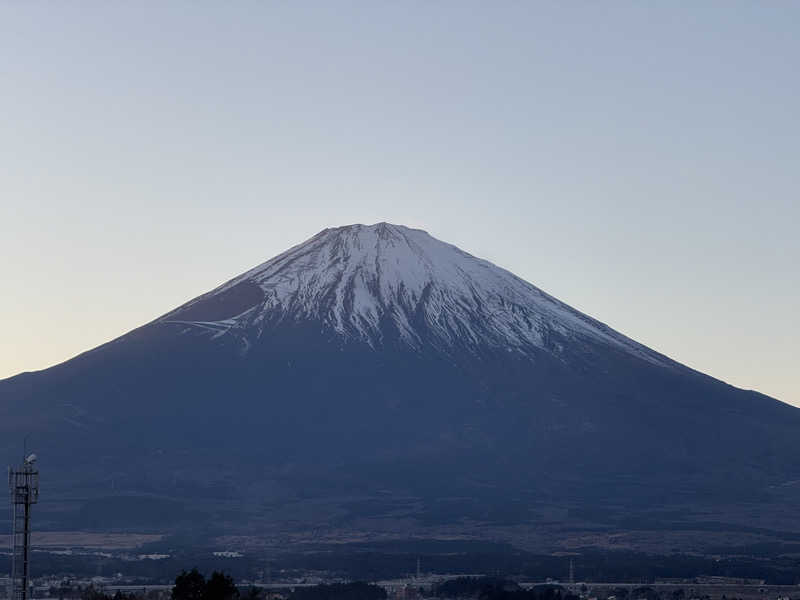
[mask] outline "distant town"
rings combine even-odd
[[[326,578],[318,573],[292,574],[277,572],[273,582],[243,579],[235,581],[229,576],[225,576],[233,586],[228,596],[206,597],[206,600],[229,600],[235,597],[251,600],[408,600],[442,599],[463,600],[765,600],[800,600],[800,585],[768,585],[763,580],[709,576],[683,580],[657,580],[649,583],[617,582],[567,582],[551,579],[543,581],[519,581],[476,574],[467,575],[419,573],[395,579],[361,582]],[[153,583],[119,573],[113,576],[73,577],[58,575],[37,577],[32,580],[28,593],[30,600],[44,599],[75,600],[192,600],[176,595],[176,583]],[[5,598],[9,580],[5,579],[0,594]]]

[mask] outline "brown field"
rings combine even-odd
[[[135,548],[143,544],[158,541],[164,536],[159,534],[97,533],[74,531],[60,531],[56,532],[32,532],[32,546],[42,548],[72,548],[117,549],[126,549]],[[0,535],[0,546],[7,547],[10,543],[10,535]]]

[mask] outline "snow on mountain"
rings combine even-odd
[[[313,319],[345,339],[362,341],[375,348],[386,342],[389,334],[416,350],[429,344],[444,351],[457,346],[474,351],[487,348],[527,353],[535,349],[560,354],[565,344],[584,341],[598,342],[665,367],[675,363],[572,308],[511,273],[437,239],[422,230],[384,223],[367,226],[359,224],[328,229],[162,317],[162,323],[178,323],[208,331],[215,337],[234,334],[248,349],[269,327],[286,319],[298,321]],[[222,319],[202,320],[184,317],[196,307],[234,293],[239,288],[260,290],[236,313]]]

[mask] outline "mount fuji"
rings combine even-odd
[[[791,507],[800,477],[800,410],[755,392],[740,390],[684,366],[572,308],[511,273],[415,229],[384,223],[330,228],[128,334],[49,369],[0,381],[0,445],[12,461],[23,430],[34,440],[52,504],[42,509],[49,528],[170,529],[201,520],[244,531],[329,531],[382,535],[408,535],[424,530],[479,537],[507,537],[555,526],[572,530],[613,529],[636,515],[663,521],[714,518],[752,526],[754,507],[779,506],[767,528],[798,522]]]
[[[425,231],[383,223],[372,226],[357,225],[324,230],[318,235],[166,315],[160,323],[180,324],[214,333],[212,339],[227,335],[240,341],[243,355],[271,329],[285,322],[318,322],[322,331],[345,342],[365,343],[374,350],[390,345],[401,345],[416,352],[459,353],[509,352],[529,356],[540,350],[558,356],[566,345],[592,341],[667,367],[670,361],[571,308],[510,273],[429,236]]]

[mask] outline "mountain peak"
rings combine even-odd
[[[425,231],[403,225],[390,223],[385,221],[381,221],[373,224],[368,224],[356,223],[323,229],[313,238],[330,232],[345,233],[349,232],[354,233],[358,232],[366,234],[372,234],[377,236],[392,235],[398,235],[404,232],[418,232],[428,234]]]
[[[271,327],[288,322],[310,321],[346,340],[365,343],[374,348],[397,342],[416,351],[433,350],[450,354],[465,349],[472,354],[499,351],[533,355],[540,351],[562,356],[566,347],[588,341],[601,343],[659,364],[672,364],[668,360],[566,305],[500,267],[473,256],[418,229],[382,222],[371,225],[355,224],[323,230],[311,238],[166,315],[161,322],[176,323],[212,332],[214,338],[229,334],[239,339],[246,350]],[[203,310],[215,306],[213,319]]]
[[[411,237],[424,236],[433,239],[426,231],[405,226],[386,222],[379,222],[371,225],[354,224],[324,229],[305,243],[307,243],[321,236],[336,237],[347,239],[357,240],[362,244],[369,244],[373,238],[378,242],[392,240],[403,243],[408,243]]]

